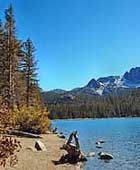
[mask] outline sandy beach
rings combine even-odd
[[[44,138],[38,140],[41,140],[44,144],[45,145],[47,150],[45,151],[36,151],[35,147],[34,147],[36,139],[37,140],[39,139],[30,138],[26,138],[22,137],[17,139],[21,142],[22,147],[21,151],[18,154],[18,164],[14,167],[10,167],[8,166],[4,169],[7,170],[79,170],[81,165],[80,163],[75,165],[67,164],[54,165],[53,160],[55,161],[59,160],[59,159],[62,155],[66,153],[66,151],[60,149],[60,148],[65,142],[65,140],[60,138],[55,134],[46,134],[41,136]]]

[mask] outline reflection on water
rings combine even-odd
[[[88,162],[85,163],[84,169],[87,170],[140,170],[140,118],[116,118],[114,119],[106,119],[84,120],[58,120],[53,122],[53,126],[57,127],[59,131],[64,133],[67,137],[71,131],[77,130],[79,135],[80,142],[83,153],[96,152],[96,156],[94,157],[88,158]],[[101,151],[105,151],[111,153],[114,157],[115,158],[108,163],[107,163],[102,160],[98,159],[98,153]],[[106,141],[105,143],[101,144],[104,147],[100,149],[96,148],[95,142],[99,139],[102,139]]]

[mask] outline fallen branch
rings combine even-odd
[[[33,138],[42,138],[40,135],[26,132],[15,130],[12,130],[8,131],[8,134],[13,135],[24,137]]]

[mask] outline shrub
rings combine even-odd
[[[6,167],[5,166],[6,164],[9,159],[10,165],[11,166],[13,166],[18,163],[18,161],[17,157],[16,152],[19,152],[21,147],[20,142],[15,139],[14,139],[11,137],[1,135],[0,138],[0,166]]]
[[[40,134],[41,133],[45,133],[48,128],[49,128],[50,124],[50,122],[48,118],[48,112],[43,109],[41,109],[37,107],[32,107],[34,106],[27,107],[23,106],[23,107],[19,109],[21,110],[15,109],[14,110],[12,116],[12,121],[15,127],[19,129],[20,130],[28,132]]]
[[[10,112],[6,109],[2,108],[2,107],[1,105],[0,112],[0,166],[6,167],[5,166],[8,160],[10,162],[10,166],[14,166],[18,161],[16,153],[17,152],[19,151],[21,147],[20,142],[13,138],[6,135],[7,130],[10,128],[11,128],[10,123]]]

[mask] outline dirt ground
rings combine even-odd
[[[64,150],[60,150],[60,148],[65,142],[65,140],[63,139],[57,138],[59,137],[55,134],[45,134],[47,135],[42,135],[43,138],[38,140],[40,140],[45,144],[47,151],[36,151],[34,147],[36,139],[37,141],[38,139],[30,138],[18,138],[18,139],[21,143],[22,147],[21,151],[18,154],[18,158],[19,162],[18,163],[14,168],[12,167],[6,167],[5,170],[79,170],[80,168],[80,164],[72,165],[68,164],[54,165],[54,162],[53,164],[52,160],[57,161],[62,155],[66,153]]]

